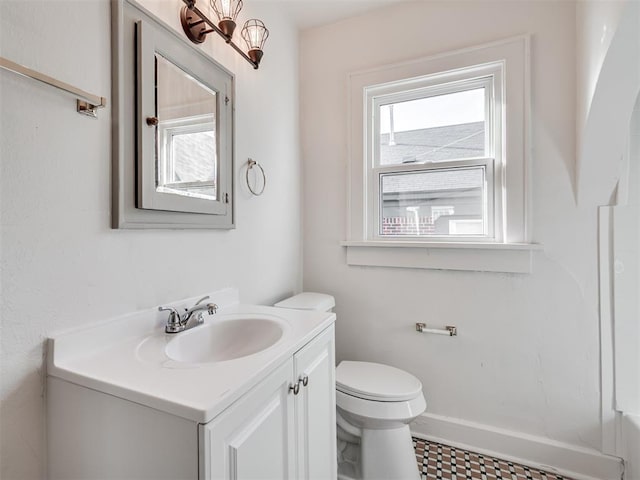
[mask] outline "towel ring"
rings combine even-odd
[[[264,191],[266,184],[266,175],[262,166],[258,163],[250,158],[249,158],[247,163],[246,178],[247,187],[254,196],[260,196]],[[255,190],[251,185],[249,178],[249,172],[254,168],[252,167],[256,166],[260,169],[263,180],[262,187],[259,192]]]

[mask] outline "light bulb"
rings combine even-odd
[[[242,36],[246,43],[249,50],[262,50],[267,38],[268,38],[269,32],[262,21],[255,19],[250,19],[245,24],[242,31]]]
[[[210,4],[217,16],[219,21],[218,26],[227,39],[227,44],[231,39],[236,26],[236,19],[243,5],[242,0],[210,0]]]
[[[231,20],[235,22],[239,13],[242,8],[243,4],[242,0],[210,0],[210,4],[217,16],[219,21],[227,20]]]

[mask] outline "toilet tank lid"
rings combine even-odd
[[[276,307],[294,309],[305,310],[328,311],[335,306],[335,300],[333,296],[327,294],[310,292],[304,292],[281,301],[275,304]]]
[[[403,370],[386,365],[368,362],[348,361],[342,361],[336,369],[336,384],[337,390],[350,395],[365,399],[379,401],[403,401],[412,400],[422,393],[422,384],[416,377]]]

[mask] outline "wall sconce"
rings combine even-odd
[[[209,33],[216,32],[235,50],[257,70],[263,55],[263,48],[269,33],[263,22],[256,19],[251,19],[246,22],[241,33],[248,47],[248,53],[246,53],[232,41],[232,37],[236,27],[236,19],[243,5],[243,0],[210,0],[210,4],[218,19],[217,25],[213,22],[200,10],[196,6],[196,0],[182,0],[185,4],[180,13],[181,24],[186,35],[192,42],[198,44],[203,43]]]

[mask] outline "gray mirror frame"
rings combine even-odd
[[[133,0],[112,0],[112,199],[112,229],[235,229],[234,138],[233,132],[235,125],[235,78],[231,73],[199,49],[193,46],[184,38]],[[207,62],[218,71],[230,77],[231,90],[226,94],[229,98],[231,131],[228,136],[230,153],[229,165],[224,168],[224,178],[220,178],[220,188],[226,207],[224,214],[207,214],[176,211],[143,209],[137,207],[141,172],[138,164],[142,154],[140,146],[138,124],[142,121],[137,114],[136,91],[137,86],[136,25],[139,21],[160,30],[174,41],[177,48],[189,48],[189,53]]]

